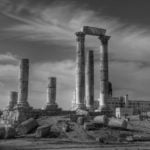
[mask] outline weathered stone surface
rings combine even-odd
[[[20,80],[19,83],[19,87],[18,100],[17,105],[21,107],[29,107],[29,105],[27,101],[28,95],[28,86],[29,70],[29,59],[22,59],[20,63],[20,67],[19,80]]]
[[[14,125],[18,124],[32,117],[32,116],[36,116],[33,114],[33,111],[32,107],[19,107],[21,106],[17,107],[17,106],[12,109],[14,110],[4,110],[3,113],[2,118],[4,121],[6,123]]]
[[[78,117],[77,122],[79,125],[83,125],[85,121],[85,118],[83,117]]]
[[[20,123],[32,117],[32,112],[33,108],[31,107],[22,107],[18,106],[20,107],[16,107],[13,112],[14,112],[14,117],[17,122]]]
[[[128,107],[128,95],[125,95],[124,98],[125,107]]]
[[[16,132],[15,128],[10,126],[6,126],[5,129],[5,137],[6,139],[15,138],[16,134]]]
[[[41,137],[39,138],[44,137],[45,137],[49,135],[51,127],[50,125],[44,125],[39,127],[38,127],[36,131],[36,137]]]
[[[88,53],[87,61],[86,76],[86,107],[89,109],[93,109],[94,107],[94,53],[91,49]]]
[[[85,53],[84,46],[85,34],[82,32],[77,32],[76,35],[77,39],[77,43],[76,58],[76,97],[75,95],[76,99],[76,102],[77,108],[84,108],[85,92]]]
[[[106,31],[105,29],[93,27],[85,26],[83,26],[82,31],[84,34],[96,36],[105,35]]]
[[[47,101],[45,107],[44,105],[44,110],[53,111],[57,111],[59,109],[57,104],[56,103],[56,77],[49,77],[49,81],[47,89]]]
[[[65,123],[63,124],[62,125],[62,131],[65,132],[69,132],[70,131],[70,127],[69,124]]]
[[[126,129],[127,127],[127,121],[123,119],[111,118],[110,117],[108,124],[109,127],[117,128],[121,128]]]
[[[17,133],[20,135],[24,135],[29,133],[34,129],[38,127],[38,124],[36,120],[32,118],[29,119],[21,123],[17,128]]]
[[[72,111],[76,110],[76,91],[73,92],[72,105]]]
[[[83,126],[85,130],[95,130],[96,128],[95,129],[95,124],[91,122],[84,123],[84,126]]]
[[[99,115],[101,116],[97,116],[93,119],[95,123],[104,124],[102,125],[107,125],[109,120],[107,116],[105,115]]]
[[[0,127],[0,139],[4,139],[5,137],[5,127]]]
[[[88,116],[87,115],[89,114],[88,111],[80,109],[77,109],[76,111],[76,115]]]
[[[108,88],[109,83],[108,76],[108,41],[110,38],[110,36],[101,35],[100,37],[99,35],[100,43],[101,41],[100,52],[100,97],[99,101],[100,99],[99,105],[100,103],[100,108],[102,111],[105,106],[106,108],[106,102],[105,102],[109,94],[108,95],[109,91]]]
[[[16,107],[18,96],[18,92],[14,91],[11,91],[10,94],[10,99],[8,107],[8,110],[12,110],[14,107],[15,105]]]
[[[56,77],[50,77],[49,80],[49,82],[47,90],[47,104],[52,104],[52,105],[57,103],[55,103],[56,101]]]

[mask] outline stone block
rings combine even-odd
[[[106,29],[99,28],[87,26],[83,26],[82,31],[83,33],[87,35],[91,35],[96,36],[105,35],[106,31]]]
[[[36,120],[32,118],[29,119],[21,123],[17,128],[17,133],[20,135],[24,135],[29,133],[34,130],[34,129],[38,127],[38,124]]]
[[[36,137],[40,137],[39,138],[48,136],[50,132],[51,126],[49,125],[43,125],[45,126],[41,126],[37,128],[36,133]]]
[[[16,134],[15,128],[8,126],[6,127],[5,128],[5,137],[6,139],[15,138]]]
[[[110,118],[108,124],[108,126],[114,128],[118,128],[127,129],[127,125],[128,125],[126,120],[122,119],[112,118]]]
[[[80,109],[77,109],[76,111],[76,115],[88,116],[87,115],[89,114],[88,111]]]
[[[0,139],[4,139],[5,137],[5,127],[0,127]]]
[[[109,120],[108,121],[108,117],[105,115],[99,115],[98,117],[97,115],[94,119],[94,122],[105,125],[107,125]]]

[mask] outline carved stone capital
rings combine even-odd
[[[85,38],[85,34],[82,32],[77,32],[75,33],[77,42],[84,42]]]
[[[108,44],[108,40],[109,40],[111,36],[101,35],[100,34],[99,38],[102,45],[107,45]]]

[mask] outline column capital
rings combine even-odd
[[[85,33],[81,32],[76,32],[75,35],[76,35],[76,39],[77,41],[81,41],[84,42],[85,38]]]
[[[111,36],[101,35],[97,38],[99,38],[102,45],[104,45],[108,44],[108,40],[109,40]]]

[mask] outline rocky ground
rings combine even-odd
[[[116,129],[102,126],[101,128],[94,130],[90,130],[88,131],[83,128],[83,126],[78,124],[74,122],[69,122],[71,129],[71,130],[67,132],[63,130],[62,125],[69,119],[65,116],[50,117],[46,116],[38,119],[37,120],[37,121],[40,126],[43,125],[51,125],[51,130],[58,134],[56,134],[50,137],[51,136],[49,136],[45,138],[39,138],[35,137],[35,133],[34,131],[31,133],[27,135],[18,137],[14,139],[2,140],[0,140],[0,150],[39,150],[58,149],[65,150],[69,149],[76,150],[74,149],[83,150],[85,149],[90,150],[107,149],[118,150],[122,149],[126,150],[133,149],[133,150],[140,149],[150,150],[150,138],[150,122],[149,120],[145,120],[141,121],[138,119],[133,119],[128,122],[128,129],[126,130],[120,129]],[[149,140],[143,141],[130,142],[125,140],[126,137],[131,135],[135,135],[147,137],[149,138]],[[98,142],[95,140],[99,137],[103,137],[105,140],[102,142]]]

